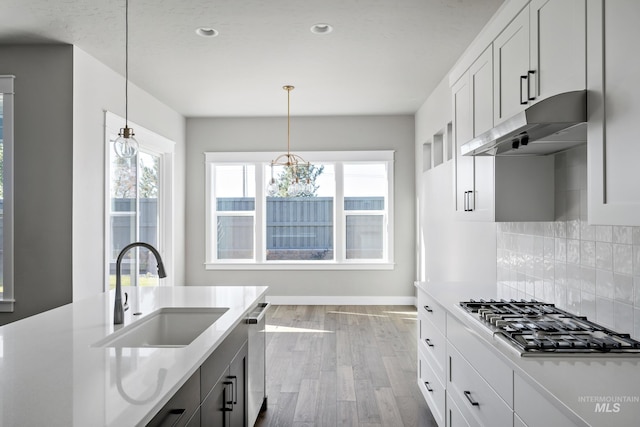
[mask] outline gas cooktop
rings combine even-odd
[[[556,307],[552,304],[532,300],[528,301],[523,300],[477,301],[472,300],[460,303],[460,307],[491,331],[495,335],[505,340],[522,356],[614,355],[633,355],[640,356],[640,342],[631,338],[629,334],[618,333],[588,320],[586,317],[575,315]]]

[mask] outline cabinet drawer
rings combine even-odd
[[[484,379],[500,396],[511,407],[513,407],[513,370],[505,363],[500,359],[498,355],[490,350],[473,332],[469,330],[459,321],[450,315],[447,324],[447,338],[452,345],[460,352],[476,371],[481,372]]]
[[[529,427],[542,427],[546,426],[563,427],[570,427],[576,425],[547,399],[518,375],[514,375],[514,410],[524,423]]]
[[[419,290],[418,293],[418,313],[423,313],[429,321],[431,321],[436,328],[444,335],[446,330],[446,310],[430,296],[423,291]]]
[[[431,366],[434,370],[443,384],[446,383],[446,339],[427,318],[426,313],[421,313],[419,317],[419,325],[420,329],[419,334],[419,345],[423,350]]]
[[[475,424],[487,426],[507,426],[513,424],[513,412],[509,405],[498,395],[480,375],[460,354],[453,346],[449,345],[448,352],[450,360],[448,390],[469,422]]]
[[[471,427],[471,425],[465,418],[462,412],[458,407],[454,401],[449,391],[447,391],[446,396],[446,407],[448,412],[447,423],[447,427]]]
[[[431,367],[422,349],[419,349],[418,383],[420,391],[421,391],[431,411],[439,426],[444,426],[445,408],[445,388]]]
[[[200,370],[197,370],[174,395],[147,425],[146,427],[171,425],[172,426],[186,426],[189,421],[200,405]]]

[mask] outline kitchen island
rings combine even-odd
[[[640,417],[640,354],[592,355],[542,355],[531,357],[522,357],[503,340],[483,327],[481,323],[467,314],[458,304],[462,301],[499,299],[496,283],[436,283],[416,282],[418,293],[427,299],[417,305],[421,317],[426,319],[433,312],[446,311],[446,316],[441,323],[445,324],[448,355],[446,363],[445,376],[447,399],[454,386],[451,374],[451,356],[458,354],[471,361],[478,374],[494,389],[488,393],[499,397],[500,406],[512,411],[508,418],[512,417],[514,426],[526,425],[530,427],[550,425],[559,426],[636,426]],[[478,405],[462,408],[463,415],[481,414],[486,398]],[[433,335],[431,323],[426,321],[424,334]],[[460,406],[467,406],[471,400],[467,397]],[[475,395],[480,392],[477,388],[469,391]],[[455,402],[447,407],[447,411],[455,407]],[[474,347],[474,352],[464,351]]]
[[[130,309],[126,311],[123,325],[113,325],[114,291],[107,292],[0,327],[0,426],[124,426],[145,425],[188,380],[265,295],[267,290],[266,286],[186,286],[182,287],[123,287],[123,292],[128,293]],[[227,311],[215,322],[186,347],[149,348],[126,348],[98,347],[94,345],[109,335],[140,320],[159,309],[169,307],[227,307]]]

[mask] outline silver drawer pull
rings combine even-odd
[[[433,390],[430,386],[430,383],[425,381],[425,383],[424,383],[427,390],[427,391],[432,392],[433,392]]]
[[[427,305],[425,305],[424,308],[427,312],[431,313],[434,311]]]
[[[431,343],[430,339],[426,338],[425,340],[426,344],[430,347],[434,347],[434,344]]]
[[[464,395],[473,406],[479,406],[479,404],[477,401],[473,400],[471,396],[471,392],[469,391],[464,391]]]

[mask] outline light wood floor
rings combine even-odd
[[[272,306],[267,313],[267,385],[268,407],[255,424],[259,427],[316,426],[437,426],[417,386],[416,338],[417,314],[414,306]]]

